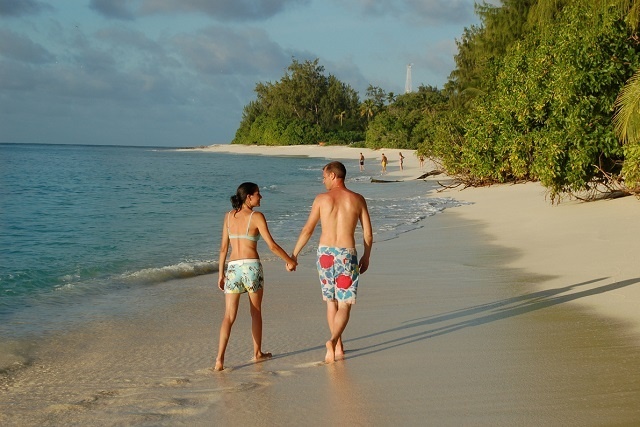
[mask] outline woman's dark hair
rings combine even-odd
[[[245,182],[240,185],[237,190],[236,194],[230,198],[233,209],[239,211],[242,207],[248,195],[254,194],[259,188],[257,184],[250,182]]]

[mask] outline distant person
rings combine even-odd
[[[403,170],[403,164],[404,158],[405,158],[401,152],[399,152],[399,156],[400,170]]]
[[[388,160],[386,156],[385,156],[383,152],[382,155],[381,163],[382,169],[382,173],[380,174],[384,174],[386,173],[387,163],[388,165]]]
[[[254,360],[259,361],[271,357],[271,353],[262,352],[262,322],[261,307],[264,281],[263,270],[257,250],[257,242],[261,235],[271,251],[285,261],[287,270],[294,270],[297,264],[274,240],[269,231],[265,217],[261,212],[254,211],[254,207],[259,207],[262,196],[256,183],[245,182],[239,186],[235,195],[231,197],[232,210],[224,216],[220,249],[218,287],[225,292],[225,312],[220,330],[218,354],[215,363],[214,370],[219,371],[224,369],[224,357],[231,330],[236,318],[241,294],[248,292],[250,303],[250,311],[252,319],[252,331]],[[230,243],[231,251],[226,272],[224,268]]]
[[[291,258],[297,261],[297,256],[310,239],[319,220],[321,227],[321,234],[317,251],[317,263],[323,298],[327,303],[327,320],[331,334],[330,340],[326,342],[325,362],[330,363],[345,356],[342,335],[349,321],[351,306],[355,303],[360,274],[367,272],[373,241],[372,227],[366,202],[363,196],[345,188],[346,167],[341,163],[334,160],[323,167],[323,182],[327,191],[316,196],[306,223],[301,231]],[[359,221],[363,231],[364,253],[358,262],[354,234]]]
[[[362,153],[360,153],[360,157],[359,162],[360,171],[364,171],[364,166],[365,158]]]
[[[423,155],[420,155],[419,158],[419,164],[421,170],[422,168],[423,170],[424,166],[425,159]]]

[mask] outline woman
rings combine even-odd
[[[269,232],[266,220],[262,213],[254,212],[254,208],[260,206],[261,195],[258,186],[247,181],[239,186],[235,195],[231,197],[232,210],[225,215],[223,224],[220,250],[218,287],[225,292],[225,313],[220,330],[219,347],[214,370],[219,371],[224,369],[224,357],[233,324],[236,318],[241,294],[248,292],[249,296],[252,321],[252,332],[254,352],[254,360],[258,361],[271,357],[271,353],[263,353],[261,348],[262,334],[262,324],[261,307],[263,292],[263,271],[257,250],[257,241],[261,235],[272,252],[282,258],[286,262],[288,271],[294,270],[297,264],[274,240]],[[230,243],[231,249],[226,274],[223,273]]]

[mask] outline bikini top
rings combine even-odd
[[[231,234],[230,232],[229,225],[230,211],[228,214],[227,226],[229,238],[232,239],[236,238],[241,239],[246,239],[248,240],[257,242],[259,240],[260,236],[259,234],[252,236],[248,234],[251,221],[251,218],[254,212],[251,212],[247,226],[247,230],[245,235],[237,234],[239,235]]]

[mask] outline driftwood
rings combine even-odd
[[[430,176],[434,176],[439,175],[443,173],[443,171],[439,170],[432,170],[422,175],[415,179],[424,179]],[[399,182],[403,182],[403,180],[384,180],[375,178],[371,178],[371,182],[374,183],[386,183]]]
[[[415,179],[424,179],[428,177],[433,176],[439,175],[443,173],[443,171],[439,170],[432,170],[422,175]]]
[[[386,183],[399,182],[403,182],[400,180],[392,180],[394,181],[388,180],[384,180],[373,178],[371,178],[371,182],[374,183]]]

